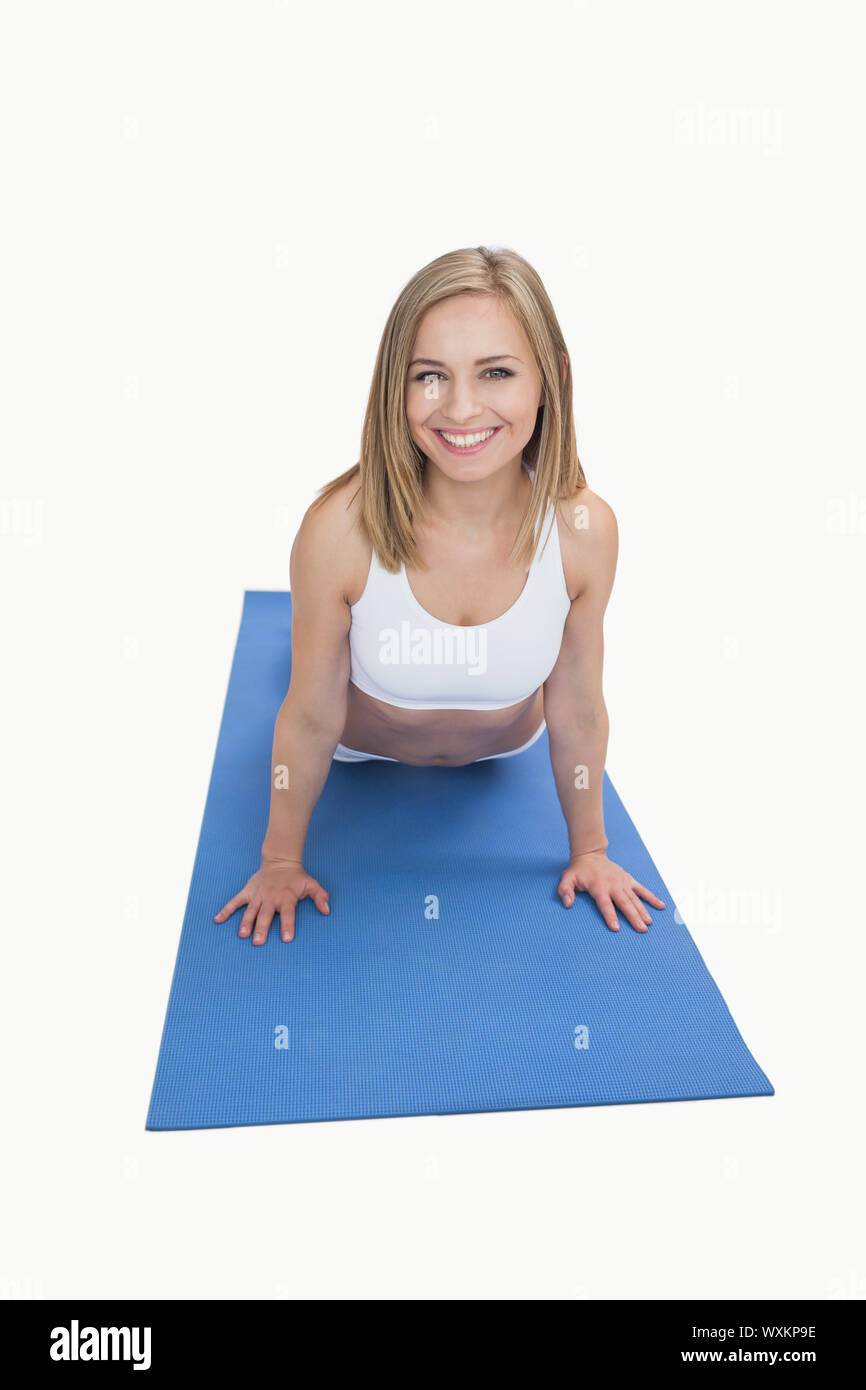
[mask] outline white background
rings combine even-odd
[[[2,489],[4,858],[2,1292],[8,1297],[447,1299],[862,1297],[863,722],[863,612],[865,551],[862,9],[854,3],[552,3],[126,3],[6,4],[2,22]],[[589,481],[618,515],[621,557],[606,624],[605,694],[612,724],[607,767],[750,1047],[778,1090],[772,1098],[147,1134],[144,1121],[245,588],[288,589],[290,541],[317,487],[355,461],[375,349],[392,300],[416,269],[445,250],[488,242],[517,248],[545,279],[573,357],[579,449]]]

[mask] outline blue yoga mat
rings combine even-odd
[[[170,994],[146,1127],[156,1130],[762,1095],[774,1090],[746,1046],[663,881],[606,774],[603,793],[609,855],[666,902],[645,934],[636,933],[622,917],[620,933],[611,933],[586,893],[565,910],[555,891],[568,857],[566,831],[550,767],[547,733],[522,755],[455,768],[419,768],[388,762],[333,764],[310,825],[304,865],[330,892],[331,915],[323,918],[309,900],[298,905],[295,941],[283,944],[276,920],[264,947],[237,937],[240,913],[219,926],[212,917],[258,867],[267,823],[274,719],[289,682],[291,601],[287,592],[248,591],[245,601]]]

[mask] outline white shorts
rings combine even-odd
[[[334,760],[342,762],[357,762],[370,760],[400,761],[390,757],[368,753],[348,748],[339,742],[333,755]],[[473,760],[473,762],[509,757],[521,753],[533,745],[541,735],[546,727],[546,721],[542,720],[541,724],[533,736],[526,742],[518,748],[494,755],[489,755]]]

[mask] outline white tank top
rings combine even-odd
[[[500,709],[519,703],[534,693],[550,675],[558,657],[570,602],[563,570],[554,505],[549,501],[543,522],[539,544],[521,594],[504,614],[482,625],[450,625],[435,618],[415,599],[403,564],[396,574],[383,569],[373,550],[366,586],[357,602],[352,605],[349,638],[351,659],[350,680],[361,690],[384,703],[414,709]]]

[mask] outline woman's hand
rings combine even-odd
[[[598,850],[574,857],[563,874],[558,887],[559,896],[566,907],[572,906],[577,891],[589,892],[595,901],[609,929],[618,932],[617,906],[637,932],[645,932],[652,919],[640,901],[638,894],[660,910],[666,905],[621,867],[608,859],[605,850]]]
[[[302,899],[311,897],[320,913],[326,916],[329,912],[328,894],[317,881],[308,874],[299,861],[269,859],[263,858],[261,867],[248,881],[244,888],[213,917],[215,922],[225,922],[241,905],[248,904],[237,933],[241,938],[249,937],[255,924],[254,945],[265,944],[274,914],[280,914],[281,934],[283,942],[290,942],[294,936],[296,903]]]

